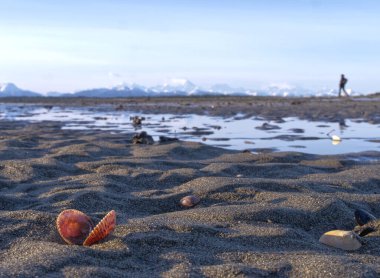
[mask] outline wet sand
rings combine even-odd
[[[320,156],[294,152],[253,154],[248,152],[226,150],[197,143],[179,141],[149,145],[131,145],[132,134],[113,134],[103,131],[83,131],[61,130],[61,124],[54,122],[31,123],[0,121],[0,276],[101,277],[378,277],[380,273],[380,233],[376,232],[364,238],[364,245],[357,251],[344,251],[319,244],[318,239],[324,232],[335,229],[351,230],[355,226],[354,209],[362,208],[380,218],[380,152],[374,152],[329,156]],[[67,245],[60,237],[55,226],[56,217],[63,209],[78,209],[87,214],[97,223],[110,209],[117,212],[117,226],[113,234],[102,241],[89,247]],[[359,102],[357,109],[345,113],[361,113],[370,120],[377,120],[376,102]],[[183,209],[177,204],[181,198],[190,194],[197,195],[202,199],[195,208]],[[334,104],[318,107],[319,101],[311,105],[337,118],[343,112],[334,110]],[[149,111],[160,111],[172,106],[167,103]],[[352,101],[343,100],[340,104],[351,108]],[[306,107],[303,113],[308,114]]]
[[[97,98],[1,98],[1,103],[17,103],[22,105],[26,102],[30,104],[40,104],[48,106],[72,106],[107,107],[111,107],[116,110],[134,111],[159,114],[163,113],[174,114],[193,114],[217,116],[224,116],[228,117],[242,114],[247,118],[254,116],[259,116],[270,120],[274,120],[284,117],[297,117],[301,119],[335,122],[348,118],[355,119],[361,118],[365,121],[372,123],[380,123],[380,95],[375,95],[370,97],[336,98],[329,97],[319,98],[299,98],[265,97],[227,96],[217,97],[183,97],[135,98],[121,98],[117,99]]]

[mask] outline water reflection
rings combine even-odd
[[[229,149],[243,150],[247,149],[254,152],[289,151],[299,151],[316,154],[337,154],[375,150],[380,151],[380,127],[357,119],[340,121],[335,123],[317,122],[312,122],[295,118],[274,119],[269,121],[259,117],[246,118],[244,114],[229,118],[192,115],[150,114],[134,113],[126,111],[117,111],[101,107],[91,108],[81,107],[77,108],[71,107],[18,106],[2,104],[0,108],[0,118],[8,120],[19,120],[35,122],[46,121],[57,121],[65,123],[63,129],[73,129],[82,130],[89,129],[106,130],[113,132],[129,133],[144,130],[156,140],[162,135],[187,140],[200,142]],[[332,140],[329,133],[333,129],[334,135],[340,137],[342,141]],[[133,121],[134,116],[143,119],[137,126]]]

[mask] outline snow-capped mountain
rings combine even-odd
[[[107,98],[137,97],[174,96],[191,96],[214,95],[268,96],[287,97],[307,97],[338,96],[337,90],[327,88],[315,89],[307,89],[286,84],[273,84],[256,90],[240,88],[234,88],[226,84],[216,84],[212,86],[203,88],[186,79],[181,79],[175,78],[168,81],[161,85],[147,87],[136,84],[132,84],[122,83],[110,88],[98,88],[83,90],[73,93],[47,93],[46,96],[53,97],[84,97]],[[30,91],[20,89],[11,83],[0,84],[0,97],[31,96],[43,96]],[[359,94],[348,89],[350,95],[354,96]]]
[[[113,89],[119,91],[131,91],[135,90],[136,91],[140,91],[144,92],[147,91],[147,88],[141,85],[134,83],[130,84],[126,83],[121,83],[112,88]]]
[[[286,84],[272,84],[268,86],[257,90],[252,90],[247,93],[249,95],[257,96],[292,97],[331,97],[338,96],[338,93],[336,89],[330,89],[325,87],[318,89],[307,89],[300,87],[293,86]],[[358,93],[351,91],[353,90],[347,89],[348,93],[352,96],[358,95]]]
[[[36,97],[41,96],[40,94],[26,90],[22,90],[12,83],[0,83],[0,97]]]
[[[156,93],[176,94],[177,95],[191,95],[197,92],[198,88],[195,84],[188,80],[186,79],[174,78],[169,80],[162,85],[158,85],[150,88],[149,91]]]

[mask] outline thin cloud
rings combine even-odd
[[[108,76],[111,78],[122,78],[122,75],[118,73],[112,72],[108,72]]]

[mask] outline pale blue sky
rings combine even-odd
[[[228,83],[233,86],[257,88],[274,83],[287,83],[307,88],[336,87],[341,73],[345,73],[349,80],[348,87],[361,92],[380,91],[380,1],[265,0],[260,1],[250,0],[193,0],[189,1],[173,0],[160,1],[150,0],[64,0],[60,1],[36,0],[0,0],[0,82],[13,82],[20,87],[40,92],[55,91],[73,91],[81,89],[116,85],[122,82],[134,82],[144,85],[155,85],[173,77],[187,78],[197,84],[205,86],[217,83]]]

